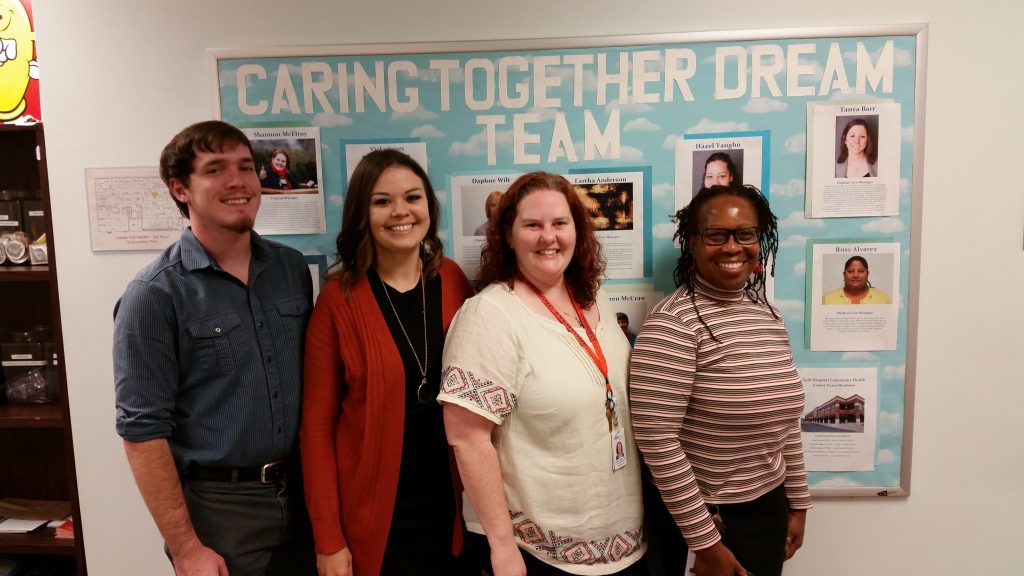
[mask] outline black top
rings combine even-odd
[[[447,442],[444,432],[441,407],[435,400],[439,390],[444,339],[442,320],[441,280],[439,275],[426,282],[427,360],[427,379],[431,399],[425,403],[418,402],[417,393],[422,377],[410,344],[414,347],[420,363],[424,362],[423,299],[421,284],[406,292],[402,293],[382,283],[376,271],[370,271],[368,280],[403,361],[406,385],[405,402],[405,420],[400,470],[394,510],[381,574],[427,574],[426,568],[441,570],[437,574],[449,574],[446,567],[451,557],[451,528],[454,518],[454,504]],[[392,311],[392,303],[398,318]]]
[[[442,322],[441,280],[439,275],[427,282],[426,304],[428,352],[427,357],[427,377],[430,390],[430,401],[424,404],[417,401],[417,389],[422,379],[419,366],[410,346],[410,341],[421,365],[424,361],[423,298],[419,282],[413,289],[403,293],[383,283],[373,269],[367,276],[378,306],[381,310],[403,361],[406,378],[405,402],[407,410],[418,412],[437,404],[435,400],[439,390],[444,336]],[[398,319],[392,311],[393,304]],[[387,298],[383,290],[387,286]]]

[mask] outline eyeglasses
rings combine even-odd
[[[730,229],[715,228],[699,229],[697,231],[703,243],[710,246],[719,246],[727,243],[731,236],[737,244],[744,245],[750,245],[758,243],[760,238],[760,233],[757,227],[743,228],[730,230]]]

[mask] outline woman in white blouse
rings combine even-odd
[[[465,514],[468,531],[477,535],[495,576],[586,574],[646,575],[644,534],[639,462],[630,427],[626,384],[629,344],[598,285],[605,265],[587,214],[570,183],[561,176],[537,171],[520,177],[502,197],[481,257],[481,293],[466,302],[453,321],[445,345],[441,394],[446,428],[470,502]]]

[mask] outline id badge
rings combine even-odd
[[[627,456],[625,446],[625,436],[623,428],[616,428],[610,436],[611,439],[613,472],[621,469],[627,465]]]

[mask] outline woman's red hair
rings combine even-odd
[[[600,244],[595,235],[587,212],[570,182],[560,175],[544,172],[532,172],[520,176],[501,197],[493,225],[489,228],[482,252],[479,279],[481,287],[497,282],[505,282],[511,287],[518,273],[516,255],[511,246],[511,232],[520,201],[528,195],[539,190],[550,190],[560,193],[566,198],[576,231],[576,245],[572,259],[564,274],[564,279],[574,299],[585,309],[595,302],[605,266]]]

